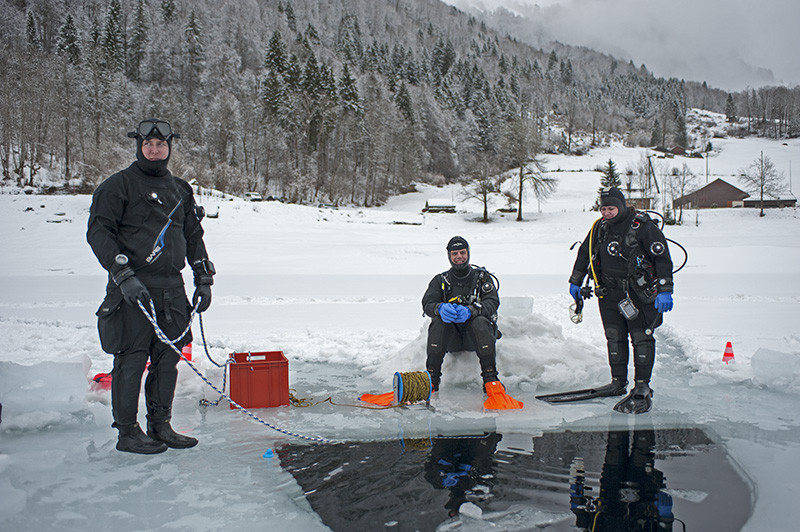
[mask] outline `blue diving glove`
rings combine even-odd
[[[455,305],[456,315],[457,313],[457,318],[453,321],[456,323],[463,323],[470,319],[471,315],[471,311],[468,307],[461,305]]]
[[[663,491],[659,491],[656,495],[654,503],[658,512],[659,516],[663,518],[673,518],[672,506],[673,508],[673,501],[671,496]]]
[[[438,308],[438,312],[443,322],[448,323],[452,323],[457,320],[458,316],[456,309],[456,305],[449,303],[441,303]]]
[[[655,308],[661,313],[670,311],[673,307],[673,300],[671,292],[662,292],[657,295],[654,304]]]
[[[578,301],[582,299],[581,292],[581,287],[578,285],[570,283],[569,290],[569,292],[572,297],[575,301]]]

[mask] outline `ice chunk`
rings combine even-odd
[[[800,390],[800,353],[786,353],[760,347],[752,356],[751,363],[754,379],[757,383],[771,388]]]
[[[87,366],[85,361],[79,360],[74,362],[45,362],[32,365],[23,365],[12,362],[0,361],[0,402],[3,406],[3,425],[13,425],[12,418],[22,416],[32,419],[39,418],[38,414],[49,412],[62,414],[78,412],[87,408]]]

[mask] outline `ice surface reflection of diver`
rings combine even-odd
[[[474,502],[482,500],[488,495],[494,482],[494,456],[498,442],[502,440],[502,435],[492,431],[481,436],[467,437],[438,437],[434,439],[425,466],[425,479],[436,489],[448,489],[451,493],[445,505],[449,517],[457,517],[461,505],[466,502]]]
[[[666,485],[663,473],[655,468],[655,430],[633,430],[631,447],[631,431],[609,431],[604,465],[601,473],[599,494],[596,498],[586,495],[585,478],[582,459],[574,458],[571,469],[570,500],[572,512],[576,515],[576,527],[593,532],[610,532],[633,531],[637,532],[672,531],[675,519],[672,512],[672,497],[664,491]]]

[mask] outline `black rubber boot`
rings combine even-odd
[[[612,383],[596,388],[596,397],[604,397],[624,395],[626,392],[626,388],[628,383],[626,379],[620,378],[612,378]]]
[[[169,448],[164,443],[153,439],[144,433],[138,423],[131,425],[119,425],[115,423],[111,425],[119,430],[119,434],[116,449],[120,451],[141,454],[156,454],[164,452]]]
[[[434,370],[427,368],[428,373],[429,373],[431,378],[432,392],[438,392],[441,380],[441,371]]]
[[[614,410],[622,413],[635,414],[647,413],[652,408],[652,400],[653,392],[646,381],[642,380],[636,380],[634,387],[628,396],[620,401],[614,406]]]
[[[488,367],[483,369],[481,374],[483,381],[483,390],[486,394],[486,383],[495,381],[499,381],[498,374],[495,367]]]
[[[181,449],[193,447],[198,444],[198,440],[192,437],[179,434],[174,431],[168,421],[162,421],[156,422],[148,421],[148,426],[147,435],[154,440],[161,442],[171,448]]]

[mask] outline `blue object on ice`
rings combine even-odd
[[[263,457],[266,458],[272,458],[274,455],[274,453],[272,449],[269,449],[264,453]]]

